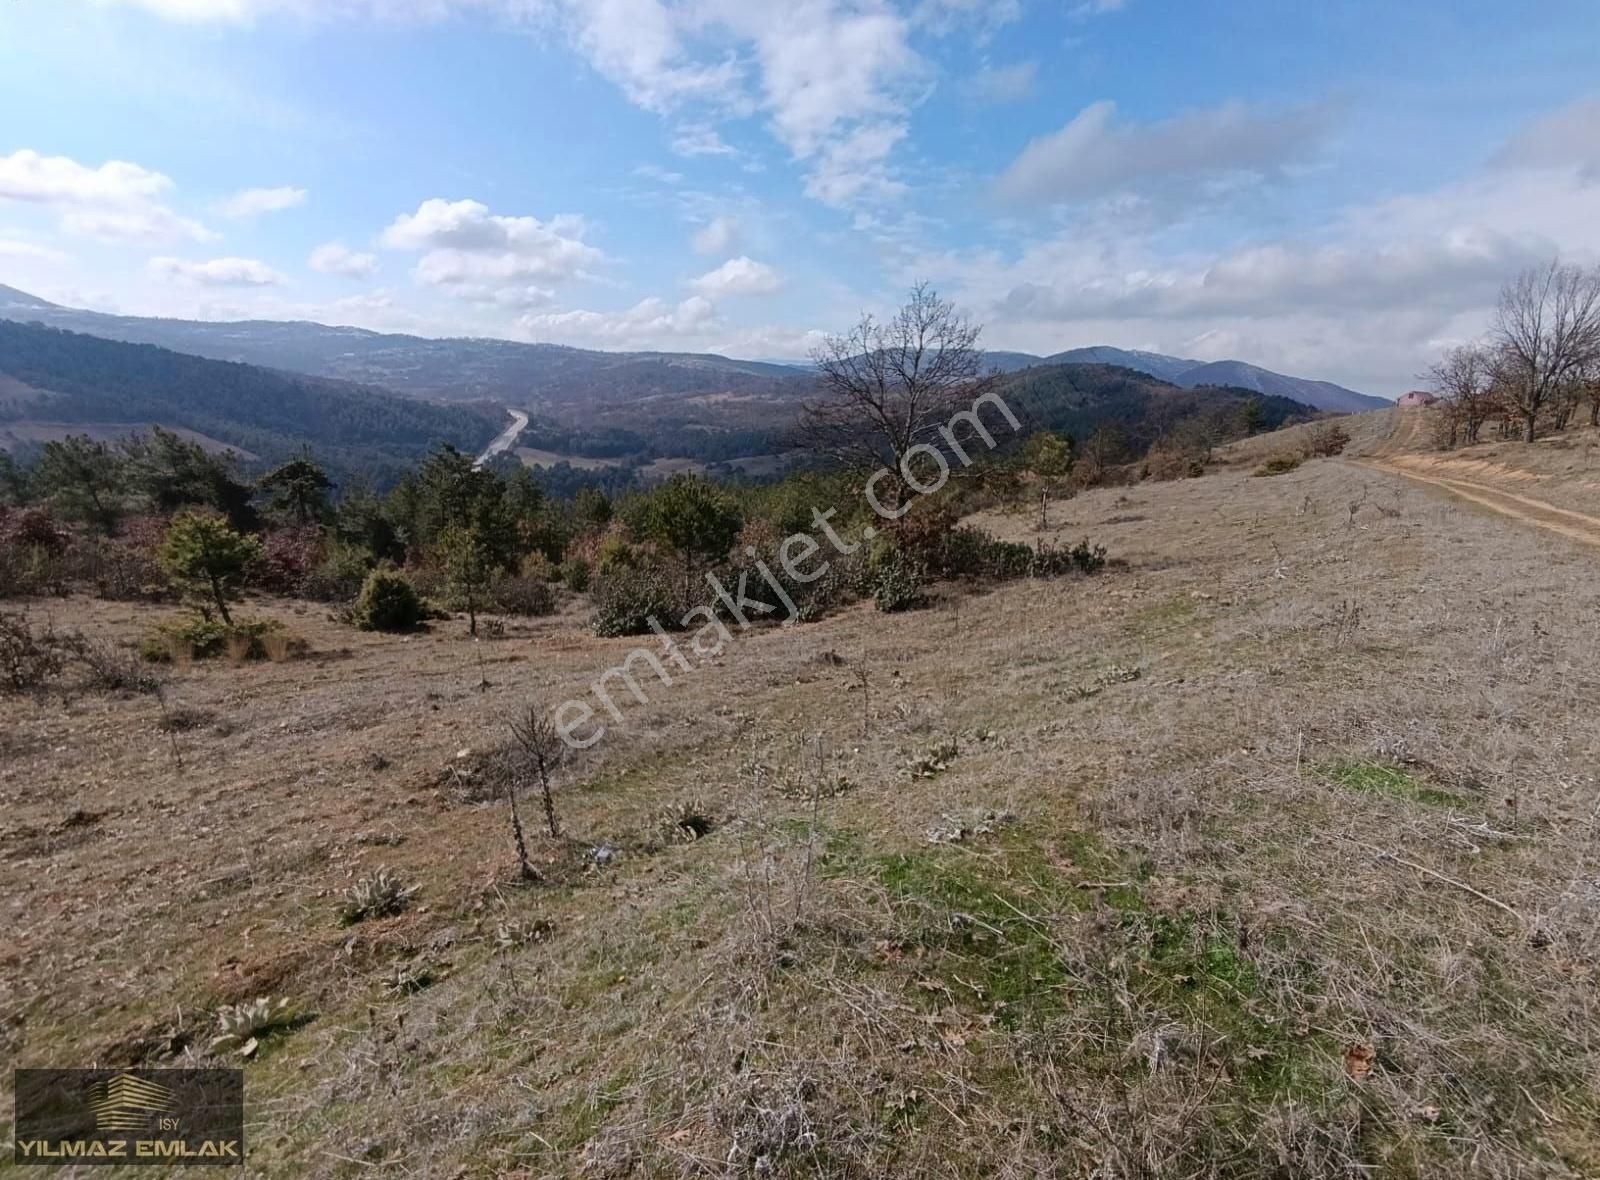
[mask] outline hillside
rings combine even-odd
[[[811,380],[804,365],[738,360],[711,354],[652,352],[611,352],[493,339],[437,339],[296,321],[209,322],[111,315],[60,306],[0,285],[0,318],[31,320],[111,339],[153,344],[204,357],[249,363],[383,386],[397,392],[443,400],[493,399],[570,418],[603,405],[614,413],[648,400],[654,414],[664,401],[677,413],[684,398],[736,393],[767,418],[811,392]],[[1301,402],[1327,412],[1358,412],[1390,403],[1331,383],[1284,375],[1240,361],[1201,362],[1157,353],[1097,346],[1043,356],[1000,350],[985,353],[989,364],[1006,372],[1044,365],[1075,364],[1113,365],[1138,371],[1181,386],[1230,385]],[[747,404],[741,424],[753,425]]]
[[[1105,345],[1073,349],[1040,358],[1025,353],[1007,352],[989,354],[995,365],[1008,373],[1031,366],[1069,364],[1112,365],[1141,372],[1182,387],[1225,386],[1245,389],[1268,396],[1286,398],[1328,413],[1353,413],[1390,406],[1389,400],[1360,393],[1329,382],[1289,376],[1237,360],[1204,362],[1145,351],[1119,349]]]
[[[149,344],[212,359],[247,363],[374,385],[412,396],[457,401],[492,399],[530,407],[544,404],[553,409],[732,390],[762,397],[796,397],[805,389],[805,375],[787,366],[736,360],[713,355],[654,352],[616,353],[494,339],[435,339],[299,321],[208,322],[112,315],[58,306],[0,285],[0,317],[32,321],[115,340]]]
[[[407,638],[355,631],[298,602],[261,597],[248,606],[311,644],[298,660],[176,667],[164,694],[15,695],[0,735],[0,885],[14,901],[0,993],[13,998],[0,1037],[8,1060],[136,1065],[226,1064],[245,1069],[252,1176],[905,1177],[1585,1177],[1600,1174],[1595,1035],[1597,654],[1590,620],[1600,608],[1594,553],[1395,475],[1334,458],[1267,480],[1237,470],[1181,482],[1090,490],[1053,506],[1041,532],[1032,512],[992,511],[977,523],[1030,545],[1094,538],[1117,560],[1095,579],[1009,582],[971,598],[947,586],[929,609],[885,616],[867,603],[814,623],[755,629],[664,686],[641,666],[648,702],[618,692],[626,719],[558,771],[561,837],[545,835],[533,787],[522,810],[538,883],[520,881],[497,756],[530,696],[581,699],[632,642],[594,638],[582,602],[477,644],[459,617]],[[117,644],[181,610],[76,597],[39,604],[38,615]],[[242,1055],[207,1053],[222,1006],[272,996],[302,1015]],[[340,899],[383,866],[420,890],[405,912],[341,926]]]
[[[98,434],[117,423],[183,428],[273,462],[313,445],[320,459],[340,471],[367,469],[377,473],[416,460],[438,441],[449,441],[465,449],[477,448],[499,432],[504,416],[490,408],[438,405],[351,383],[286,374],[250,365],[204,359],[145,344],[129,344],[53,328],[0,320],[0,428],[23,423],[92,424]]]
[[[1255,404],[1256,428],[1269,430],[1307,415],[1309,408],[1297,402],[1244,389],[1206,387],[1187,389],[1128,368],[1102,364],[1045,364],[1008,374],[1001,388],[1002,394],[1031,429],[1047,429],[1070,434],[1081,443],[1102,426],[1120,429],[1129,452],[1140,453],[1184,419],[1205,418],[1215,423],[1215,433],[1223,439],[1244,434],[1243,414],[1247,404]]]

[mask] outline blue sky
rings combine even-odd
[[[390,330],[792,358],[864,310],[890,310],[910,283],[927,278],[984,324],[987,345],[1045,353],[1093,342],[1252,362],[1390,395],[1409,387],[1440,348],[1481,333],[1500,281],[1541,257],[1600,260],[1600,23],[1591,0],[1497,3],[1090,0],[784,0],[11,0],[0,8],[0,281],[67,303],[135,314],[313,319]]]

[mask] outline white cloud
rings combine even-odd
[[[686,15],[657,0],[572,0],[569,10],[574,23],[574,39],[594,68],[621,88],[631,101],[648,110],[666,113],[688,100],[735,101],[741,88],[741,71],[737,60],[730,56],[714,62],[696,63],[682,42]]]
[[[195,220],[181,216],[162,206],[149,205],[125,210],[76,210],[64,213],[61,219],[62,229],[69,234],[91,238],[111,244],[160,244],[188,240],[198,242],[216,241],[221,236]]]
[[[391,248],[423,252],[413,272],[419,281],[479,302],[494,302],[513,297],[506,289],[520,289],[525,298],[529,281],[560,282],[586,275],[587,268],[603,260],[603,252],[581,240],[586,228],[581,218],[560,215],[544,222],[532,217],[493,215],[484,204],[471,200],[449,201],[435,198],[424,201],[414,214],[401,214],[383,233],[383,243]]]
[[[0,258],[9,258],[51,262],[65,261],[66,255],[58,251],[24,240],[0,238]]]
[[[41,205],[59,210],[64,231],[108,242],[160,243],[182,240],[211,241],[217,236],[197,221],[182,216],[155,200],[175,187],[170,177],[127,161],[109,161],[93,168],[65,156],[48,157],[27,148],[0,157],[0,199]]]
[[[671,142],[671,149],[675,154],[686,157],[717,156],[732,156],[738,153],[724,141],[716,130],[704,124],[692,124],[680,127],[674,132]]]
[[[308,264],[311,269],[321,273],[357,279],[370,277],[377,269],[377,259],[373,254],[353,252],[340,242],[334,241],[315,246],[308,258]]]
[[[962,23],[1002,24],[1020,11],[1016,0],[927,0],[910,17],[884,0],[794,0],[784,4],[729,0],[349,0],[122,0],[173,19],[243,22],[274,13],[309,19],[361,16],[405,20],[442,19],[460,12],[489,12],[510,21],[561,30],[598,73],[615,84],[637,107],[687,121],[672,137],[673,150],[685,156],[734,154],[707,120],[764,111],[773,133],[797,162],[826,174],[807,190],[822,201],[840,203],[892,197],[902,189],[885,181],[887,152],[901,137],[909,110],[925,96],[931,72],[909,41],[914,26],[949,32]],[[884,155],[863,161],[875,178],[864,184],[846,183],[837,161],[842,152],[859,160],[868,145],[881,146]]]
[[[679,185],[686,179],[682,173],[668,169],[652,163],[639,164],[633,169],[636,175],[668,185]]]
[[[1137,231],[1113,213],[1092,211],[1012,252],[993,250],[954,255],[913,254],[904,264],[904,276],[930,276],[988,324],[987,345],[1046,353],[1080,345],[1105,343],[1209,359],[1231,356],[1295,374],[1330,379],[1365,391],[1393,394],[1409,388],[1445,346],[1478,336],[1488,325],[1499,286],[1521,268],[1557,254],[1584,265],[1600,261],[1600,220],[1592,215],[1600,196],[1600,179],[1570,165],[1567,169],[1492,167],[1462,182],[1346,208],[1314,234],[1246,239],[1211,249],[1175,249],[1160,230]]]
[[[979,101],[996,104],[1020,101],[1034,94],[1037,74],[1037,61],[1028,60],[1006,66],[988,67],[980,70],[965,81],[961,89],[969,97]]]
[[[772,266],[741,256],[729,260],[713,270],[690,281],[689,286],[704,296],[714,297],[773,294],[783,287],[782,277]]]
[[[1126,0],[1085,0],[1071,9],[1071,15],[1078,19],[1085,19],[1122,10],[1126,5]]]
[[[673,305],[658,297],[645,298],[631,308],[616,312],[581,310],[524,315],[516,321],[519,334],[530,340],[577,341],[619,347],[637,348],[702,335],[717,325],[715,308],[709,300],[697,294]]]
[[[277,285],[285,281],[284,276],[259,260],[234,257],[226,257],[197,262],[168,257],[157,257],[150,260],[148,270],[153,276],[190,285],[209,287],[253,287]]]
[[[805,190],[809,196],[825,204],[838,207],[848,206],[863,198],[889,199],[905,191],[904,183],[894,178],[885,162],[891,150],[907,133],[906,124],[897,121],[858,126],[848,135],[828,144],[807,179]]]
[[[1600,177],[1600,99],[1589,99],[1566,106],[1530,123],[1497,152],[1493,160],[1496,165],[1508,168],[1532,168],[1577,169],[1588,178]]]
[[[1058,131],[1032,140],[1001,176],[997,185],[1002,195],[1019,201],[1052,202],[1082,200],[1165,180],[1245,173],[1271,173],[1316,147],[1327,130],[1330,112],[1323,106],[1302,106],[1279,111],[1262,111],[1236,101],[1142,125],[1115,122],[1115,103],[1102,101],[1089,105]]]
[[[0,198],[49,204],[94,205],[124,205],[142,202],[170,190],[174,184],[167,176],[125,161],[109,161],[93,169],[67,157],[46,157],[33,150],[23,149],[0,158]]]
[[[704,255],[726,255],[735,245],[739,237],[738,223],[732,218],[727,216],[717,216],[695,233],[691,240],[691,246],[698,253]]]
[[[224,216],[232,218],[248,218],[289,209],[304,204],[308,192],[302,188],[282,186],[271,188],[250,188],[239,191],[222,203],[220,210]]]

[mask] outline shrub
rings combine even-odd
[[[312,525],[275,529],[263,538],[261,553],[249,570],[249,580],[255,586],[277,593],[298,594],[312,571],[321,563],[324,546],[321,530]]]
[[[535,617],[551,614],[555,608],[554,595],[546,578],[525,574],[507,575],[495,580],[488,589],[486,604],[489,608],[506,614]]]
[[[34,633],[24,616],[15,614],[0,614],[0,686],[11,692],[35,691],[61,672],[64,662],[60,641],[48,624],[42,631]]]
[[[211,1052],[233,1050],[250,1057],[256,1050],[260,1039],[273,1033],[293,1028],[303,1020],[302,1014],[286,998],[272,999],[265,996],[254,1000],[225,1007],[217,1012],[219,1033],[207,1046]]]
[[[595,568],[600,575],[611,575],[623,570],[637,569],[642,564],[640,554],[623,536],[614,531],[602,539],[596,551]]]
[[[153,692],[160,684],[159,679],[143,666],[138,654],[108,641],[96,641],[75,633],[63,639],[64,646],[87,671],[89,686],[108,692],[125,692],[142,693]]]
[[[1302,456],[1294,454],[1280,454],[1271,457],[1254,470],[1252,474],[1257,477],[1267,477],[1279,475],[1290,472],[1298,468],[1302,462]]]
[[[583,593],[589,589],[591,577],[591,568],[589,562],[583,558],[575,556],[567,559],[560,568],[561,579],[567,588],[575,593]]]
[[[558,568],[541,552],[532,552],[525,556],[520,563],[519,572],[522,577],[548,582],[557,580],[559,576]]]
[[[1204,457],[1201,453],[1174,443],[1158,442],[1152,446],[1147,454],[1144,466],[1145,477],[1157,481],[1170,481],[1185,478],[1196,478],[1205,474]]]
[[[273,638],[283,625],[273,620],[246,620],[228,623],[213,619],[195,618],[156,626],[139,640],[139,653],[147,661],[162,663],[205,659],[224,654],[236,661],[275,658],[282,658],[291,651],[303,649],[304,643],[285,636]]]
[[[411,581],[398,571],[378,569],[368,574],[357,597],[352,616],[355,625],[362,630],[389,632],[412,631],[422,623],[426,615],[425,605]]]
[[[70,539],[70,533],[56,522],[48,510],[39,506],[9,510],[0,510],[0,545],[8,548],[41,549],[48,553],[58,554],[65,550]]]
[[[682,612],[668,587],[671,581],[658,571],[630,570],[615,573],[602,581],[596,595],[596,612],[590,624],[596,636],[607,637],[639,635],[651,632],[649,621],[653,616],[664,629],[675,629]]]
[[[889,549],[874,562],[872,577],[872,592],[875,605],[880,612],[893,613],[913,609],[923,604],[925,600],[923,589],[924,568],[920,563],[899,549]]]
[[[346,892],[337,912],[342,925],[352,925],[371,918],[390,916],[403,912],[421,886],[409,885],[386,868],[380,867],[375,874],[361,879]]]
[[[357,597],[373,567],[373,559],[369,552],[357,545],[335,543],[327,548],[321,560],[306,573],[299,584],[298,593],[303,597],[318,602],[349,602]]]
[[[1325,421],[1314,424],[1308,429],[1306,447],[1308,455],[1315,457],[1331,457],[1341,454],[1351,441],[1351,436],[1338,421]]]
[[[122,538],[110,541],[87,541],[78,563],[85,571],[98,597],[111,601],[159,601],[173,592],[165,572],[150,551],[126,542]]]

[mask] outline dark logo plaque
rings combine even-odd
[[[20,1069],[15,1071],[15,1165],[59,1165],[70,1164],[242,1165],[243,1155],[243,1071],[227,1069]]]

